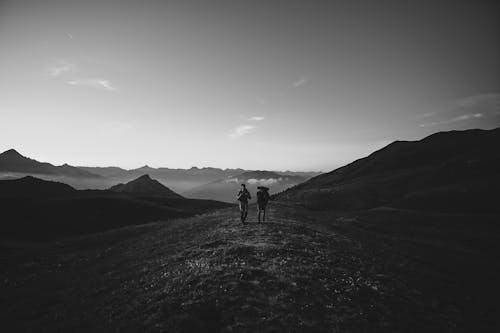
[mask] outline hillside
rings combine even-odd
[[[0,154],[0,173],[16,173],[30,175],[38,175],[45,174],[43,175],[61,176],[77,178],[101,178],[101,176],[95,174],[67,164],[60,166],[55,166],[49,163],[41,162],[25,157],[12,148]]]
[[[279,195],[278,199],[284,202],[295,203],[308,208],[319,209],[352,210],[388,206],[448,211],[457,209],[472,211],[496,211],[500,208],[495,203],[496,195],[500,190],[500,152],[498,148],[500,141],[500,128],[492,130],[474,130],[443,132],[435,134],[418,141],[397,141],[366,157],[331,172],[313,178]]]
[[[183,197],[171,190],[167,187],[156,180],[152,179],[149,175],[146,174],[125,184],[118,184],[113,186],[108,190],[120,193],[126,193],[131,195],[142,196],[155,196],[167,198],[171,198],[182,199]]]
[[[248,171],[232,177],[229,177],[222,179],[197,187],[185,192],[185,195],[192,198],[211,199],[227,202],[235,202],[236,194],[240,187],[240,183],[245,183],[251,194],[255,194],[258,186],[265,186],[269,187],[271,193],[276,193],[298,184],[306,180],[307,178],[303,176],[281,174],[276,172],[268,171]]]
[[[494,258],[498,244],[486,247],[484,242],[499,237],[494,217],[418,214],[402,211],[364,213],[360,215],[330,215],[326,218],[284,206],[272,204],[268,223],[258,225],[252,216],[248,225],[239,224],[236,209],[225,210],[187,219],[131,227],[59,242],[34,245],[9,243],[2,244],[0,280],[3,284],[0,319],[12,331],[33,331],[42,327],[47,331],[134,331],[198,332],[415,332],[493,331],[496,324],[494,301],[489,301],[498,289],[493,282],[498,278]],[[404,225],[413,226],[413,238],[401,231]],[[381,222],[392,231],[374,229]],[[463,237],[463,245],[449,239]],[[440,227],[446,219],[448,229]],[[400,226],[394,230],[389,224]]]
[[[132,225],[183,217],[187,217],[213,210],[230,206],[225,203],[209,200],[199,200],[185,199],[178,195],[163,191],[159,194],[132,193],[96,190],[76,190],[65,184],[43,180],[28,176],[22,179],[10,180],[0,180],[0,239],[33,240],[47,240],[91,233]]]
[[[26,198],[47,197],[61,197],[75,195],[77,190],[68,185],[59,182],[47,181],[30,176],[27,176],[19,179],[1,180],[0,183],[0,198],[6,199],[11,198],[17,198],[22,197]]]

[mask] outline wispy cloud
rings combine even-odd
[[[448,101],[446,105],[439,109],[424,113],[416,117],[416,118],[425,123],[421,123],[419,127],[426,127],[449,124],[473,120],[477,120],[481,118],[491,120],[492,117],[498,117],[500,114],[500,93],[486,93],[476,95],[468,96]]]
[[[293,83],[293,86],[297,88],[298,87],[305,85],[309,80],[309,78],[305,77],[303,77]]]
[[[76,65],[67,61],[63,60],[59,60],[56,64],[48,68],[48,73],[50,76],[57,77],[65,73],[72,72],[76,71]]]
[[[263,116],[254,116],[250,118],[249,119],[249,120],[254,121],[261,121],[265,119]]]
[[[447,124],[475,119],[483,117],[483,113],[476,113],[472,114],[466,114],[455,117],[450,119],[428,123],[421,124],[418,126],[422,127],[426,127],[440,125]]]
[[[77,79],[66,82],[71,85],[79,85],[92,87],[96,88],[103,89],[110,91],[117,91],[117,88],[112,85],[110,81],[102,78],[79,78],[81,79]]]
[[[255,130],[255,126],[249,125],[240,125],[235,128],[229,133],[229,137],[233,139],[239,138],[252,132]]]

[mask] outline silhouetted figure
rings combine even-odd
[[[270,198],[269,192],[269,188],[263,186],[259,186],[258,188],[257,195],[258,219],[259,223],[261,222],[261,212],[262,214],[262,222],[265,222],[266,208],[268,202]]]
[[[237,195],[237,200],[239,201],[239,205],[241,216],[241,222],[244,224],[248,214],[248,202],[251,198],[251,196],[249,192],[246,188],[246,184],[241,184],[241,188]]]

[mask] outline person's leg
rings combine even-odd
[[[248,203],[249,202],[245,203],[245,212],[244,219],[246,222],[246,219],[248,214],[248,210],[249,206]]]
[[[261,220],[261,210],[259,206],[258,208],[258,221],[260,224]]]
[[[243,202],[240,201],[239,203],[240,215],[240,219],[243,224],[244,222],[244,206]]]
[[[264,208],[262,209],[263,215],[263,222],[265,222],[266,216],[266,209]]]

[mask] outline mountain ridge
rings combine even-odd
[[[73,177],[80,178],[101,178],[101,176],[79,168],[65,164],[60,166],[56,166],[47,162],[41,162],[24,156],[14,149],[10,149],[0,154],[0,172],[9,172],[33,174],[42,174]]]
[[[500,188],[499,182],[500,154],[497,147],[500,141],[500,128],[490,130],[473,130],[442,132],[436,133],[417,141],[396,141],[365,157],[327,173],[314,177],[307,181],[277,195],[278,200],[287,201],[318,209],[331,209],[350,210],[372,208],[385,205],[394,205],[399,207],[440,209],[439,206],[451,208],[458,204],[463,209],[470,207],[476,210],[487,208],[492,209],[493,191]]]
[[[162,192],[144,193],[103,190],[77,190],[66,184],[37,178],[31,176],[27,176],[19,179],[0,180],[0,242],[5,239],[29,241],[34,240],[48,240],[93,233],[113,229],[156,221],[167,221],[176,218],[184,218],[216,209],[229,207],[232,205],[212,200],[201,200],[184,198],[169,190],[160,184]],[[154,180],[148,179],[147,182],[155,184]]]

